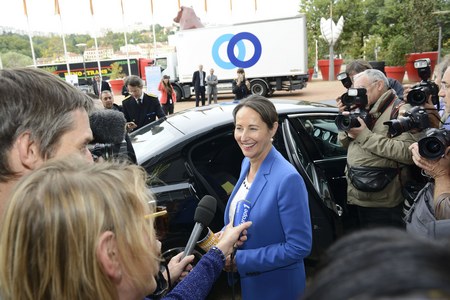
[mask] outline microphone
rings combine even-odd
[[[124,116],[121,112],[110,109],[106,109],[102,110],[98,110],[91,113],[89,117],[90,126],[92,131],[94,140],[90,143],[95,144],[97,143],[102,144],[120,144],[124,140],[126,131],[125,132],[125,128],[126,120]]]
[[[244,223],[248,221],[250,214],[251,205],[250,201],[246,200],[241,200],[237,202],[234,216],[233,221],[233,227],[237,226]]]
[[[191,255],[200,236],[205,227],[207,227],[212,220],[215,214],[216,210],[217,202],[215,198],[209,195],[205,195],[200,201],[196,209],[194,216],[195,225],[185,248],[183,257]]]

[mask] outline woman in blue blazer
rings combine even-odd
[[[233,261],[229,262],[231,270],[237,268],[240,278],[242,293],[242,299],[298,299],[305,287],[305,271],[303,259],[310,253],[312,242],[311,226],[307,192],[303,179],[295,169],[272,145],[272,138],[278,129],[278,116],[273,103],[261,96],[254,95],[249,97],[235,107],[233,113],[235,124],[234,136],[245,157],[242,164],[240,177],[231,195],[227,205],[224,218],[225,224],[233,221],[237,201],[244,199],[250,201],[251,207],[249,220],[253,223],[247,234],[248,239],[244,246],[237,250]]]

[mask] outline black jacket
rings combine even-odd
[[[136,130],[156,120],[156,117],[161,118],[165,116],[158,99],[155,95],[143,93],[142,104],[138,104],[135,98],[130,95],[122,101],[122,112],[123,112],[127,122],[134,122],[137,126]]]

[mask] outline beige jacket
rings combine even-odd
[[[372,130],[367,128],[357,136],[354,140],[348,137],[345,132],[339,132],[339,138],[344,147],[348,147],[347,160],[347,166],[353,166],[374,167],[401,168],[400,175],[397,175],[382,191],[376,192],[365,192],[355,189],[347,175],[347,203],[365,207],[394,207],[402,203],[404,199],[401,191],[402,185],[410,179],[411,175],[408,166],[413,164],[412,156],[408,147],[419,139],[420,134],[412,134],[409,132],[405,132],[398,136],[393,138],[388,137],[388,126],[383,124],[390,119],[392,109],[394,105],[390,104],[376,121]],[[392,89],[385,92],[370,110],[369,114],[375,116],[379,106],[384,100],[392,95]],[[405,104],[402,109],[407,110],[411,108],[410,104]],[[346,168],[346,176],[349,172]]]

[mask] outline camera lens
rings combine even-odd
[[[336,125],[339,131],[346,131],[352,128],[359,127],[360,127],[360,124],[357,118],[360,115],[358,114],[344,115],[340,114],[336,117],[335,122]]]
[[[425,92],[420,88],[416,89],[412,89],[408,94],[407,98],[407,102],[413,106],[418,106],[423,105],[426,101],[427,96]]]
[[[440,157],[444,154],[446,148],[438,138],[434,137],[426,137],[419,141],[419,154],[423,157],[429,159],[436,159]]]

